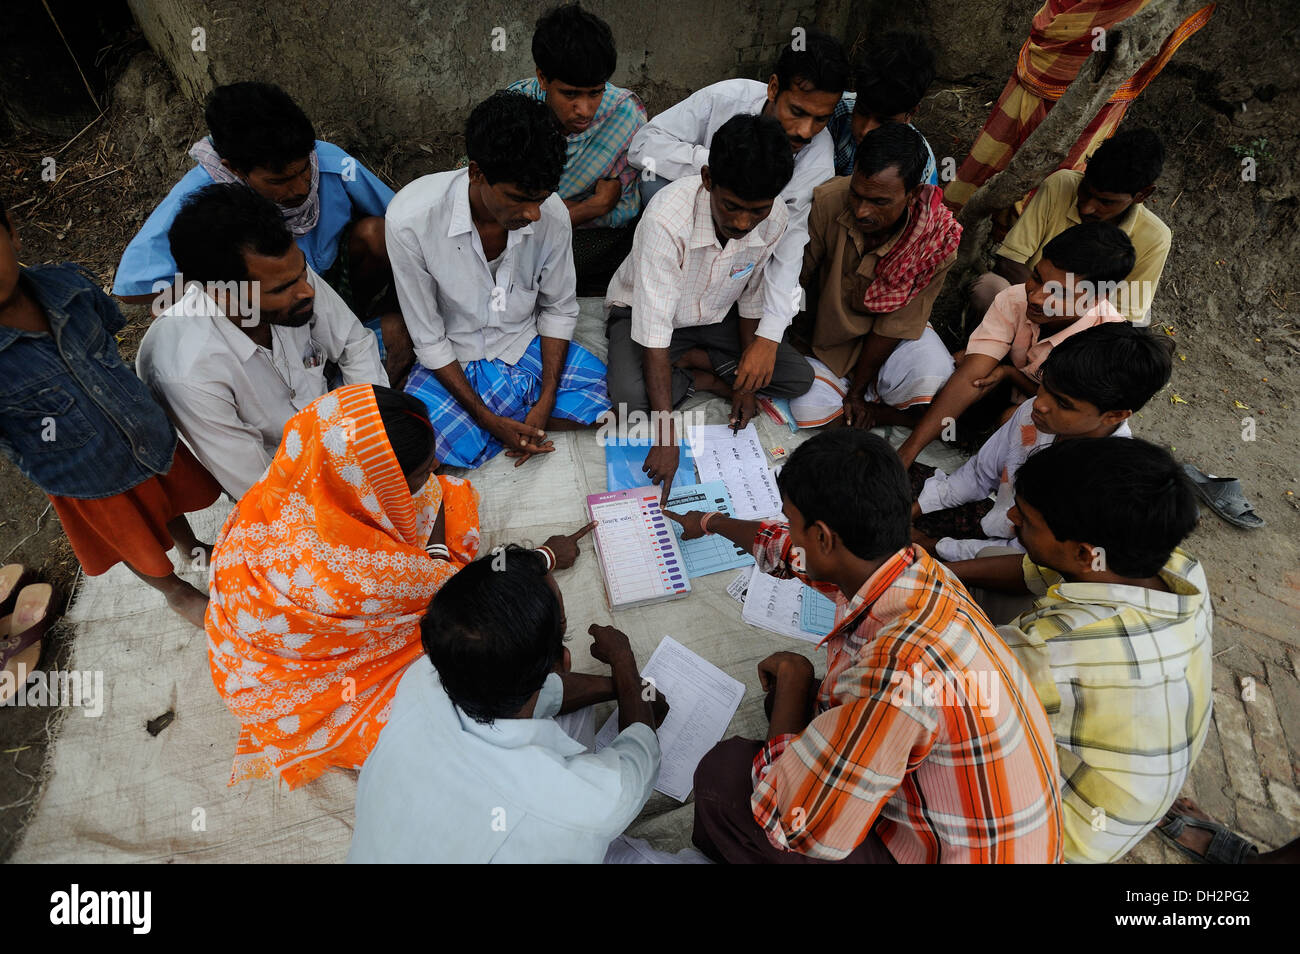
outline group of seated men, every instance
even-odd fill
[[[703,88],[649,121],[637,94],[609,83],[617,61],[610,27],[575,3],[544,14],[532,39],[536,73],[476,105],[466,123],[464,167],[420,177],[395,194],[351,155],[316,137],[309,118],[276,86],[245,82],[215,89],[204,112],[210,134],[190,150],[195,162],[125,250],[113,291],[125,300],[154,302],[156,316],[140,346],[136,368],[214,478],[237,500],[266,470],[290,418],[339,382],[401,386],[428,406],[441,463],[474,469],[504,450],[517,465],[554,450],[551,433],[658,411],[644,470],[667,493],[680,464],[676,410],[698,390],[722,396],[737,427],[756,415],[760,398],[786,399],[798,425],[831,427],[796,450],[779,477],[787,523],[753,524],[709,514],[676,514],[687,537],[718,532],[754,553],[763,572],[801,577],[834,598],[839,610],[822,680],[802,655],[779,652],[759,666],[772,720],[768,739],[724,741],[697,772],[695,844],[712,861],[1115,861],[1168,810],[1205,738],[1209,720],[1210,605],[1200,564],[1177,548],[1197,517],[1186,479],[1165,452],[1130,436],[1127,419],[1170,380],[1170,349],[1142,328],[1169,246],[1169,230],[1143,203],[1159,176],[1164,147],[1149,130],[1122,131],[1096,150],[1083,172],[1056,171],[1035,191],[970,295],[977,326],[955,356],[929,324],[930,310],[956,257],[962,231],[941,198],[932,148],[910,122],[934,75],[933,56],[915,35],[878,35],[852,70],[839,40],[813,30],[783,50],[767,83],[735,78]],[[424,624],[427,656],[405,699],[460,713],[445,729],[475,736],[440,753],[382,740],[362,776],[353,856],[358,859],[598,860],[650,797],[660,753],[626,637],[600,628],[592,654],[612,667],[608,680],[569,673],[558,586],[522,556],[502,575],[469,568],[436,596]],[[620,700],[620,740],[595,756],[537,724],[605,698]],[[580,290],[605,295],[607,361],[574,343]],[[458,794],[465,804],[393,820],[406,777]],[[992,433],[953,475],[915,463],[927,443]],[[531,607],[535,633],[498,614],[467,620],[464,605],[489,606],[494,587]],[[866,430],[887,423],[913,428],[898,453]],[[495,829],[495,808],[510,802],[530,824]],[[481,731],[514,719],[515,735]],[[482,811],[482,834],[464,821]],[[529,745],[554,757],[525,759]]]

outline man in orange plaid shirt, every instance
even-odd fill
[[[695,845],[718,862],[1053,863],[1062,859],[1059,781],[1054,739],[1044,709],[1021,667],[957,578],[920,547],[909,545],[910,484],[899,459],[888,443],[866,431],[843,429],[820,434],[796,450],[778,477],[787,523],[739,521],[708,512],[672,516],[684,527],[684,539],[715,532],[753,551],[759,570],[782,578],[796,576],[836,600],[838,623],[826,640],[829,669],[819,686],[809,659],[796,652],[777,652],[758,665],[760,680],[768,695],[770,728],[766,742],[735,738],[720,743],[701,761],[695,776]]]

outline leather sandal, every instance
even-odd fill
[[[32,675],[38,667],[42,648],[42,641],[55,619],[55,594],[52,585],[42,583],[25,586],[17,595],[13,613],[0,619],[0,665],[5,673],[12,674],[11,679],[0,679],[0,705],[16,692],[20,673],[24,680]]]

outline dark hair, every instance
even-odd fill
[[[7,208],[2,200],[0,200],[0,224],[7,228],[12,228],[12,227],[7,214]]]
[[[1089,187],[1098,191],[1133,195],[1154,184],[1160,176],[1165,156],[1165,147],[1156,132],[1146,128],[1135,128],[1118,133],[1103,142],[1087,161],[1084,178]]]
[[[390,445],[404,475],[408,477],[425,463],[434,449],[435,436],[426,405],[419,398],[403,391],[381,386],[372,386],[377,407]]]
[[[1104,549],[1107,568],[1124,577],[1139,578],[1155,575],[1165,564],[1174,548],[1194,529],[1198,516],[1194,493],[1183,470],[1165,450],[1140,439],[1113,437],[1057,441],[1030,456],[1020,468],[1015,481],[1016,495],[1041,513],[1049,529],[1058,541],[1084,542]]]
[[[838,534],[847,549],[862,560],[882,558],[908,545],[910,538],[910,518],[912,499],[909,479],[898,455],[885,440],[867,431],[843,428],[820,433],[797,448],[777,476],[779,489],[809,525],[820,520]]]
[[[1172,342],[1123,321],[1104,323],[1071,336],[1052,349],[1043,365],[1042,383],[1050,390],[1070,398],[1082,399],[1096,406],[1099,411],[1127,410],[1137,412],[1170,380],[1172,368]]]
[[[281,256],[288,251],[293,238],[280,210],[273,202],[242,183],[214,183],[193,193],[184,200],[168,232],[169,244],[177,269],[186,281],[213,282],[242,281],[249,277],[244,253],[249,251],[266,256]]]
[[[707,165],[713,183],[734,192],[740,198],[749,201],[775,199],[787,185],[794,171],[794,160],[789,140],[778,120],[754,114],[740,114],[726,121],[717,131],[711,140]]]
[[[312,123],[298,105],[279,86],[258,82],[243,82],[217,87],[208,95],[204,115],[215,150],[237,170],[246,173],[255,168],[264,168],[275,172],[308,156],[314,148],[316,138]]]
[[[498,90],[474,108],[469,117],[466,128],[466,146],[468,158],[476,163],[490,184],[512,183],[525,192],[553,192],[557,189],[566,159],[566,144],[563,134],[550,109],[539,101],[519,93]]]
[[[842,45],[839,40],[816,28],[805,28],[801,45],[803,49],[795,50],[795,37],[784,46],[773,70],[778,80],[778,90],[788,90],[796,80],[809,84],[816,90],[841,94],[847,87],[850,76],[850,66]]]
[[[1131,240],[1120,228],[1109,222],[1095,221],[1074,225],[1052,238],[1043,249],[1041,258],[1046,259],[1063,271],[1074,274],[1077,280],[1087,280],[1093,282],[1118,282],[1124,280],[1132,271],[1136,262],[1136,255]]]
[[[928,161],[928,154],[923,136],[909,125],[902,123],[890,122],[869,130],[858,145],[854,162],[854,171],[870,177],[887,168],[895,168],[907,192],[920,185],[922,174]]]
[[[597,16],[583,9],[578,2],[550,9],[538,19],[532,39],[532,54],[536,67],[547,80],[558,80],[579,87],[602,86],[615,71],[617,57],[613,35],[607,23]]]
[[[489,723],[498,718],[513,716],[543,684],[563,655],[564,624],[559,600],[547,580],[545,561],[539,552],[509,545],[467,565],[443,585],[433,599],[421,624],[423,645],[453,703],[477,722]]]
[[[861,55],[855,69],[856,100],[854,109],[856,113],[881,119],[911,112],[916,109],[936,75],[934,55],[923,38],[918,34],[900,31],[889,31],[870,42]]]

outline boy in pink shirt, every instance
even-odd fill
[[[1132,271],[1135,255],[1131,241],[1118,227],[1106,222],[1087,222],[1066,230],[1049,242],[1026,283],[1005,289],[996,297],[978,328],[973,332],[955,370],[898,452],[909,468],[922,448],[941,435],[947,421],[954,420],[1005,382],[1024,396],[1037,394],[1042,364],[1054,346],[1079,332],[1106,322],[1125,320],[1107,296]]]

